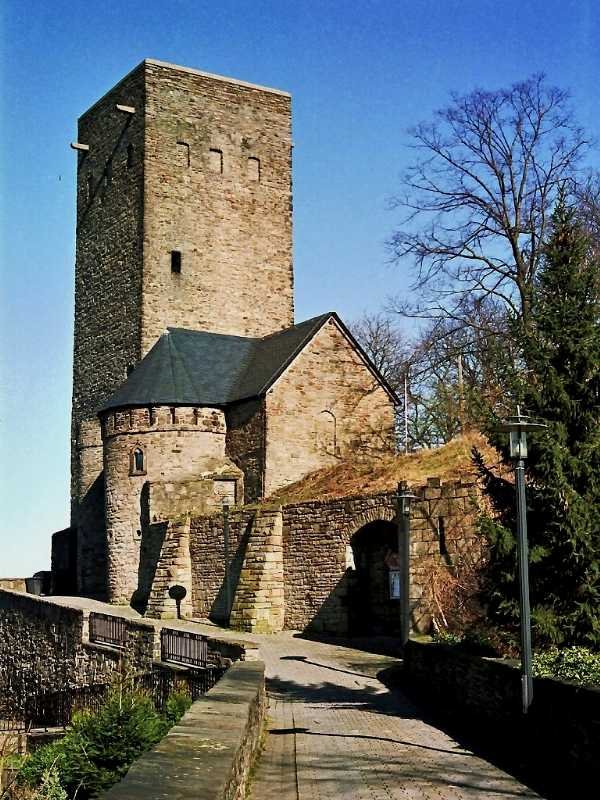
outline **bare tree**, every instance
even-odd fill
[[[400,391],[403,381],[407,363],[411,358],[412,346],[407,337],[393,324],[388,316],[382,313],[365,314],[350,326],[353,334],[382,376],[395,391]]]
[[[464,308],[467,325],[446,319],[431,320],[410,340],[398,330],[391,319],[383,314],[365,315],[352,326],[352,331],[365,351],[401,398],[396,427],[397,439],[404,444],[408,438],[409,448],[433,446],[447,442],[460,432],[479,427],[491,407],[500,407],[506,401],[503,385],[503,370],[515,361],[510,337],[505,337],[506,315],[498,301],[486,300]]]
[[[412,289],[418,294],[416,302],[394,302],[393,308],[408,316],[433,319],[448,318],[465,324],[472,304],[493,298],[528,325],[530,296],[551,214],[559,189],[575,184],[581,160],[590,145],[580,128],[573,121],[567,92],[547,85],[543,75],[535,75],[527,80],[496,91],[477,90],[465,95],[452,94],[452,104],[436,113],[434,121],[421,124],[412,131],[419,157],[403,178],[403,195],[395,199],[392,205],[407,212],[389,243],[396,261],[412,256],[417,271]]]

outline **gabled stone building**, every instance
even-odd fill
[[[72,444],[72,530],[77,539],[77,592],[145,606],[152,592],[160,542],[151,535],[154,524],[192,514],[205,514],[223,505],[261,500],[307,473],[347,455],[392,449],[395,395],[334,312],[294,325],[293,297],[290,97],[287,93],[146,59],[80,118],[78,132],[77,225]]]

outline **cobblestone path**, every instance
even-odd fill
[[[464,749],[447,734],[423,720],[418,710],[400,691],[390,691],[375,677],[378,672],[396,663],[394,659],[330,645],[302,640],[286,633],[268,637],[258,637],[261,658],[266,662],[270,701],[268,738],[250,792],[252,800],[405,800],[464,800],[468,798],[539,798],[537,794],[494,766]]]

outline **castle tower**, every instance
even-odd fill
[[[291,220],[291,100],[286,93],[147,59],[80,117],[78,129],[77,222],[75,298],[75,331],[72,422],[72,525],[79,527],[79,591],[102,596],[106,560],[103,521],[103,455],[97,411],[169,326],[244,336],[263,336],[293,325],[293,286]]]

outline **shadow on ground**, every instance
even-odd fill
[[[300,682],[273,676],[267,682],[270,696],[289,702],[329,706],[333,710],[358,710],[391,717],[422,721],[444,732],[456,742],[456,747],[445,749],[406,739],[386,735],[386,723],[382,720],[381,735],[327,732],[294,724],[290,727],[276,727],[269,733],[274,736],[317,737],[332,740],[366,740],[365,752],[353,753],[352,769],[366,770],[380,781],[385,780],[385,770],[374,754],[369,752],[368,742],[379,742],[391,746],[394,761],[405,748],[413,752],[430,753],[429,758],[417,758],[417,769],[413,770],[415,758],[411,756],[411,766],[404,771],[401,763],[396,764],[394,775],[407,782],[425,781],[432,786],[453,786],[474,797],[514,796],[535,797],[533,792],[524,793],[515,790],[511,783],[511,777],[525,784],[549,800],[563,800],[572,796],[554,781],[549,780],[530,766],[527,750],[519,750],[513,739],[506,740],[506,731],[499,736],[487,726],[477,726],[472,720],[448,718],[412,693],[403,680],[400,661],[387,657],[362,659],[356,652],[348,651],[347,655],[338,652],[335,664],[321,662],[317,656],[292,655],[280,657],[282,661],[296,661],[315,668],[315,683],[311,682],[309,670],[306,681]],[[325,750],[319,757],[319,781],[329,782],[331,771],[342,775],[348,770],[348,761]],[[495,773],[493,780],[486,774],[484,765],[472,756],[478,756],[507,774],[503,787],[504,778]],[[473,762],[471,768],[464,768],[461,760],[456,755]],[[331,680],[322,681],[323,669],[331,673]],[[380,684],[365,685],[365,679],[377,679]],[[444,760],[444,772],[440,773],[439,758]],[[331,642],[342,649],[340,639]],[[438,760],[430,758],[432,752],[439,754]],[[357,649],[352,639],[352,650]]]

